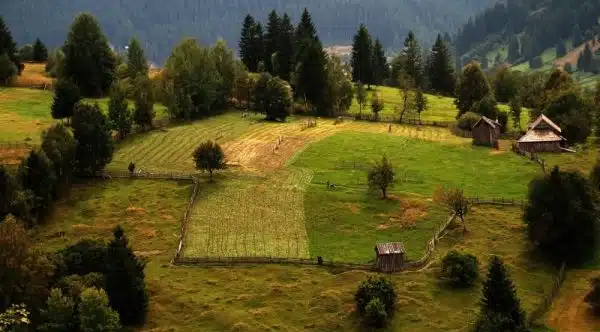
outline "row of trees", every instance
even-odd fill
[[[38,37],[33,44],[27,44],[20,48],[18,54],[19,52],[19,59],[22,61],[36,62],[41,63],[47,61],[48,57],[48,50],[46,46],[42,42]]]
[[[121,330],[121,326],[136,326],[145,322],[148,304],[148,296],[144,279],[144,264],[134,253],[120,225],[114,231],[114,237],[108,245],[98,241],[84,240],[54,253],[41,252],[35,249],[27,232],[21,223],[10,217],[4,217],[0,225],[0,291],[3,295],[0,302],[0,317],[5,315],[22,319],[2,320],[0,326],[7,331],[16,331],[16,328],[31,326],[36,330],[48,332],[73,331],[92,332],[116,332]]]
[[[378,38],[373,40],[365,25],[361,24],[353,40],[351,61],[352,71],[352,77],[353,81],[369,85],[381,85],[386,82],[390,75],[390,70],[383,46]]]

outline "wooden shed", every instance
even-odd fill
[[[484,116],[482,116],[480,120],[475,124],[472,130],[473,142],[474,145],[487,146],[498,148],[498,140],[500,135],[501,129],[501,124]]]
[[[559,152],[566,147],[566,139],[561,136],[562,129],[543,114],[535,120],[529,127],[527,133],[518,140],[517,145],[519,150],[529,152]]]
[[[378,269],[382,272],[394,272],[402,270],[404,263],[404,256],[405,250],[402,242],[395,242],[393,243],[384,243],[376,245],[375,250],[377,258],[377,265]]]

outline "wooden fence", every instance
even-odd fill
[[[504,198],[500,197],[501,198],[488,198],[472,197],[467,199],[474,205],[487,205],[510,206],[518,206],[522,208],[525,206],[525,199]]]
[[[187,231],[187,227],[189,219],[190,213],[194,205],[199,188],[199,182],[193,178],[194,184],[194,189],[187,206],[182,220],[179,239],[179,243],[175,255],[170,263],[174,264],[178,263],[180,259],[181,253],[184,247],[185,236]]]
[[[40,146],[38,145],[26,142],[12,141],[3,141],[5,142],[0,142],[0,148],[5,149],[26,149],[31,150],[36,148]]]
[[[561,288],[566,276],[566,263],[563,262],[553,282],[552,288],[550,292],[546,295],[541,303],[533,310],[529,316],[528,320],[528,324],[530,327],[539,319],[543,317],[550,307],[552,303],[558,294]]]
[[[456,218],[454,214],[448,218],[445,223],[439,226],[434,233],[433,237],[428,242],[427,248],[425,253],[422,258],[416,261],[412,261],[408,262],[404,265],[404,269],[407,270],[417,269],[423,267],[431,258],[435,250],[436,246],[439,241],[442,234]]]
[[[513,151],[517,154],[525,157],[538,164],[541,168],[544,173],[546,172],[546,164],[545,160],[540,157],[537,153],[524,151],[520,149],[516,143],[513,143],[512,147],[512,151]]]
[[[399,117],[389,116],[376,116],[373,114],[366,113],[354,115],[354,119],[360,121],[382,122],[391,123],[396,123],[408,125],[421,126],[427,126],[440,127],[447,128],[453,125],[453,122],[443,121],[430,121],[422,120],[411,118],[404,118],[401,122]]]
[[[134,173],[123,171],[104,171],[96,175],[96,177],[100,177],[106,179],[117,178],[121,179],[125,178],[144,179],[152,179],[175,180],[189,180],[193,181],[194,179],[192,175],[187,173],[165,173],[143,172],[132,172]]]

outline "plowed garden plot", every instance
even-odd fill
[[[304,222],[304,187],[310,181],[311,173],[300,170],[290,170],[273,174],[269,179],[246,176],[222,178],[219,182],[202,186],[189,221],[185,240],[184,257],[235,257],[239,256],[250,257],[288,257],[303,258],[308,257],[308,250],[306,230]]]

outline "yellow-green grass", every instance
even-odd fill
[[[539,167],[530,161],[507,151],[498,151],[483,147],[474,147],[470,143],[461,145],[440,143],[387,135],[350,132],[345,132],[327,138],[310,145],[295,159],[293,166],[313,169],[314,175],[312,183],[320,185],[329,181],[337,185],[361,188],[366,188],[367,173],[375,161],[380,161],[385,154],[395,168],[398,181],[393,190],[397,192],[408,192],[430,197],[438,185],[456,186],[464,189],[468,196],[487,197],[523,198],[526,193],[529,181],[540,172]]]
[[[58,203],[56,215],[34,232],[34,238],[39,247],[51,251],[85,238],[110,240],[112,227],[119,223],[123,224],[134,250],[147,255],[146,278],[150,296],[148,321],[140,330],[188,332],[197,331],[264,331],[271,330],[294,331],[362,331],[354,309],[354,294],[359,282],[374,274],[357,271],[332,273],[327,269],[312,267],[280,266],[242,266],[214,268],[169,266],[170,255],[177,246],[178,223],[191,189],[190,185],[164,181],[137,180],[133,181],[90,182],[79,184],[72,189],[71,198]],[[492,254],[502,255],[516,284],[524,308],[529,311],[539,302],[550,281],[549,273],[523,255],[525,243],[518,210],[485,208],[481,207],[468,217],[470,232],[464,239],[460,228],[445,236],[439,244],[439,257],[448,249],[457,248],[476,254],[484,265]],[[387,331],[467,331],[478,310],[477,302],[480,296],[480,285],[471,290],[452,290],[437,280],[438,262],[434,261],[433,265],[423,271],[389,276],[398,288],[398,308]],[[155,236],[149,231],[150,227],[158,232]]]
[[[218,178],[217,182],[203,184],[200,189],[196,203],[190,215],[183,254],[187,257],[283,257],[308,258],[308,243],[304,218],[304,199],[305,187],[310,181],[311,171],[295,170],[276,172],[267,178],[252,176],[236,176],[230,173]]]
[[[455,123],[458,110],[454,102],[455,98],[426,94],[429,104],[428,109],[421,113],[421,120],[426,121],[432,121],[446,123]],[[370,100],[372,93],[376,90],[384,100],[385,106],[383,110],[379,114],[380,116],[391,117],[399,117],[401,108],[403,104],[403,94],[398,88],[382,86],[375,86],[373,90],[368,92],[369,97],[369,101],[362,110],[362,114],[371,114]],[[348,113],[355,114],[359,114],[361,111],[358,103],[355,98]],[[521,126],[524,127],[529,123],[529,113],[526,109],[521,115]],[[412,110],[404,115],[404,119],[409,120],[414,120],[418,119],[418,114]],[[501,104],[499,105],[500,111],[509,112],[509,106]],[[509,128],[513,128],[512,120],[509,116]]]
[[[53,100],[53,93],[49,91],[37,89],[0,87],[0,132],[0,141],[39,143],[41,132],[48,127],[52,125],[55,121],[51,116],[51,107]],[[102,98],[100,99],[85,99],[84,101],[88,103],[98,103],[102,110],[108,112],[108,98]],[[167,118],[167,113],[166,108],[162,104],[155,105],[156,117],[158,119]],[[130,103],[130,107],[133,107],[133,103]]]

